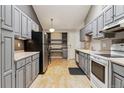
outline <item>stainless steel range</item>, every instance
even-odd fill
[[[124,43],[119,43],[121,44],[112,44],[110,53],[106,54],[91,54],[91,73],[90,71],[91,75],[91,81],[92,87],[102,88],[106,88],[109,87],[109,67],[110,59],[113,58],[120,58],[124,57]]]

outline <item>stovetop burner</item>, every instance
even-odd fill
[[[115,58],[124,58],[124,56],[117,55],[111,54],[96,54],[104,57]]]

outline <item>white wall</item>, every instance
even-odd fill
[[[72,32],[68,32],[68,59],[74,59],[75,57],[75,49],[80,48],[80,36],[78,35],[80,35],[79,31],[70,31]]]

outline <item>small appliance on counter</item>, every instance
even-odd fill
[[[48,47],[47,34],[46,34],[43,32],[38,32],[32,31],[32,39],[30,40],[25,40],[24,43],[24,48],[26,52],[27,52],[31,51],[29,52],[33,51],[32,52],[36,51],[40,52],[39,65],[39,74],[40,74],[44,73],[47,69],[49,63],[48,58]]]

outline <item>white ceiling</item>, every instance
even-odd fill
[[[51,25],[50,19],[53,18],[53,25],[57,32],[58,31],[63,31],[61,30],[65,31],[64,30],[68,31],[75,30],[79,29],[81,26],[82,24],[83,26],[84,19],[85,19],[90,8],[90,5],[34,5],[33,7],[41,24],[44,30],[48,31],[49,27],[50,29],[50,23]]]

